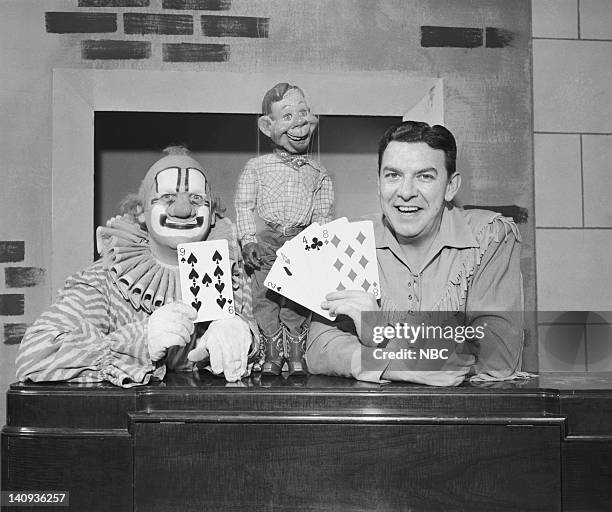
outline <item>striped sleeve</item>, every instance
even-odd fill
[[[128,303],[122,300],[118,294],[113,294],[106,272],[99,261],[91,267],[69,278],[55,303],[30,327],[24,336],[16,362],[18,380],[50,381],[97,382],[107,380],[117,385],[128,386],[148,382],[152,375],[163,370],[156,369],[150,360],[146,343],[146,315],[137,315]]]

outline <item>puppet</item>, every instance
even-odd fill
[[[324,167],[307,154],[318,123],[317,117],[311,112],[303,91],[299,87],[286,83],[278,83],[265,94],[262,103],[262,116],[257,120],[260,131],[272,141],[274,148],[272,153],[261,155],[248,161],[239,178],[235,199],[238,233],[246,266],[252,270],[253,312],[261,333],[262,370],[264,374],[278,375],[286,362],[290,374],[306,374],[307,370],[304,358],[304,349],[311,313],[305,308],[281,296],[265,287],[264,280],[276,257],[276,250],[313,222],[325,223],[331,220],[334,196],[332,182]]]

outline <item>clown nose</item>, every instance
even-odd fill
[[[180,218],[190,218],[193,214],[193,209],[189,199],[189,195],[184,193],[178,193],[176,200],[168,209],[168,214],[175,217]]]

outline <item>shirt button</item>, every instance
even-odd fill
[[[411,287],[412,286],[412,282],[410,280],[408,283],[408,287]]]

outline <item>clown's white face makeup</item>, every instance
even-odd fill
[[[207,195],[206,179],[202,171],[196,168],[168,167],[157,173],[145,202],[145,218],[148,230],[151,236],[151,244],[153,252],[163,260],[168,248],[173,251],[170,257],[170,263],[176,264],[176,248],[179,243],[202,241],[208,233],[211,223],[210,199]]]

